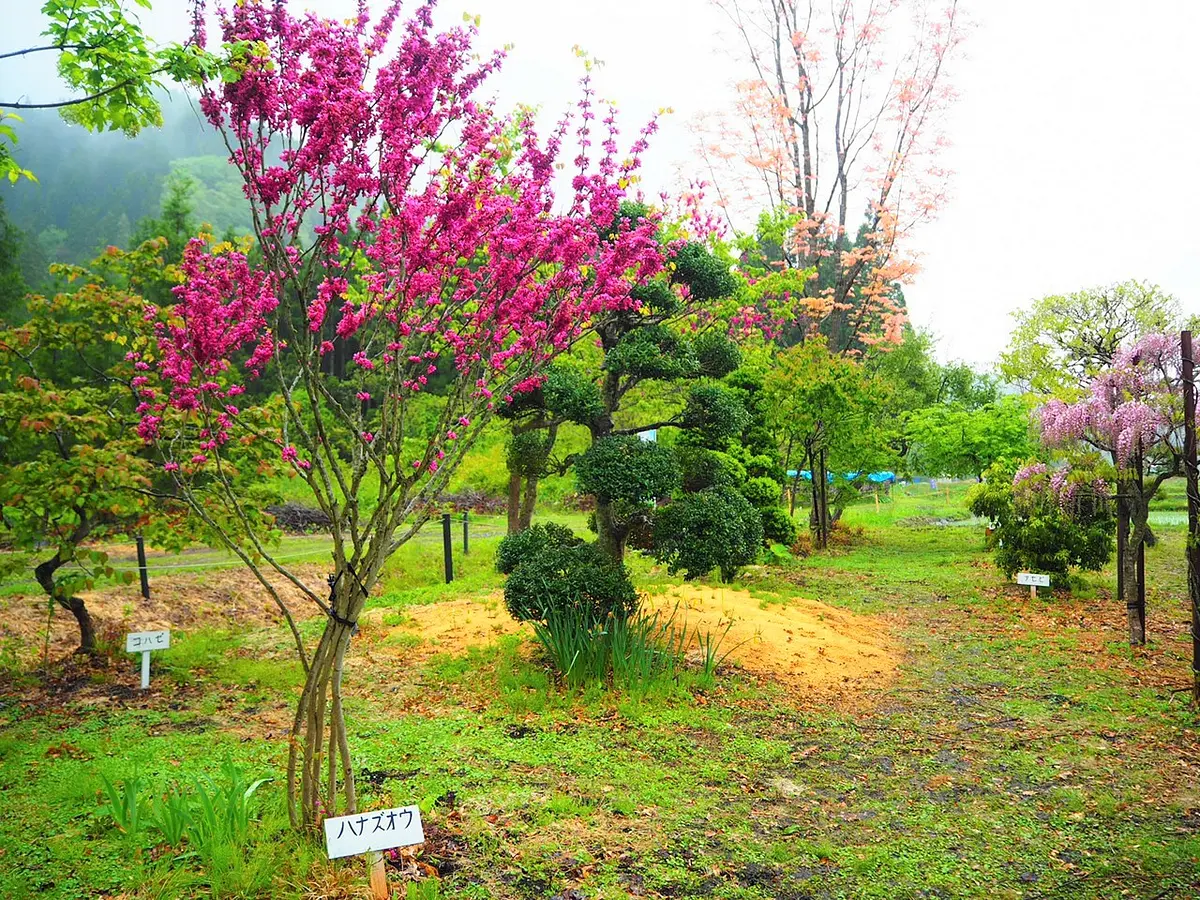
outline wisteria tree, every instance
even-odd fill
[[[199,239],[187,246],[171,324],[161,331],[152,362],[162,385],[145,384],[140,431],[162,451],[164,465],[212,528],[218,525],[207,510],[217,503],[243,526],[217,530],[286,611],[272,582],[285,578],[328,618],[313,649],[294,632],[306,679],[293,724],[288,771],[289,812],[294,823],[308,826],[357,804],[341,694],[344,663],[355,625],[387,559],[431,518],[443,487],[500,400],[529,381],[599,313],[636,306],[631,290],[663,266],[653,218],[618,221],[617,213],[653,124],[621,159],[610,127],[597,160],[589,155],[593,109],[586,90],[578,117],[578,149],[568,202],[556,205],[553,186],[570,119],[542,142],[530,117],[502,118],[476,95],[501,58],[478,61],[472,54],[473,27],[436,32],[429,1],[402,23],[396,1],[373,23],[363,5],[349,23],[289,13],[286,4],[245,0],[220,16],[220,76],[200,85],[203,113],[225,136],[253,212],[256,253]],[[331,523],[333,547],[328,592],[315,590],[287,568],[261,539],[235,486],[234,447],[263,447],[307,487]],[[257,379],[278,398],[279,415],[248,420],[247,386]],[[196,44],[207,47],[201,15],[196,16]]]
[[[1072,404],[1052,399],[1041,410],[1043,438],[1047,444],[1061,446],[1082,442],[1108,455],[1117,467],[1118,499],[1128,515],[1129,530],[1119,562],[1128,617],[1130,643],[1137,646],[1145,643],[1145,624],[1138,600],[1137,551],[1148,534],[1149,503],[1165,480],[1182,473],[1183,447],[1183,399],[1179,337],[1166,334],[1150,334],[1116,355],[1113,364],[1095,377],[1086,396]]]
[[[955,95],[946,75],[965,33],[957,1],[903,0],[716,0],[740,41],[749,72],[740,84],[736,108],[702,124],[702,154],[726,210],[754,216],[766,209],[758,231],[777,234],[775,268],[811,272],[773,298],[792,308],[788,318],[800,332],[821,326],[835,353],[859,350],[881,341],[900,342],[904,311],[898,286],[910,278],[916,266],[902,245],[914,227],[933,216],[943,200],[947,173],[936,161],[944,142],[939,121]]]

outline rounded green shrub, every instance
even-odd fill
[[[575,468],[577,482],[580,492],[593,495],[607,501],[622,500],[634,503],[647,503],[657,498],[668,496],[679,486],[681,479],[680,468],[673,452],[655,442],[644,441],[632,435],[606,437],[596,442],[576,461]]]
[[[967,497],[968,507],[973,514],[990,520],[993,530],[989,543],[994,550],[997,566],[1009,576],[1023,570],[1050,574],[1054,587],[1069,587],[1071,568],[1098,571],[1106,564],[1113,552],[1115,521],[1111,503],[1104,497],[1095,495],[1090,486],[1101,474],[1099,468],[1083,466],[1071,473],[1081,486],[1074,509],[1065,510],[1051,483],[1052,473],[1044,466],[1024,483],[1019,491],[1014,489],[1015,462],[1001,459],[984,471],[982,482],[972,488]]]
[[[695,354],[699,362],[700,373],[708,377],[721,378],[736,370],[741,364],[743,356],[738,346],[725,335],[714,329],[699,334],[693,343]]]
[[[553,545],[523,559],[509,574],[504,590],[506,608],[517,620],[544,622],[550,617],[569,616],[596,623],[604,622],[610,615],[624,621],[638,608],[638,597],[625,567],[604,554],[594,543],[580,543],[571,546]]]
[[[749,422],[750,418],[743,405],[732,392],[716,384],[701,384],[692,388],[683,412],[682,427],[693,432],[707,443],[716,444],[737,437]]]
[[[795,523],[786,510],[778,506],[760,509],[764,538],[767,543],[778,543],[789,547],[797,541],[797,529]]]
[[[674,268],[672,280],[678,283],[687,284],[692,297],[701,300],[714,300],[730,296],[737,290],[737,281],[730,271],[729,266],[718,258],[702,244],[693,241],[684,244],[678,248],[673,258]]]
[[[584,543],[569,527],[553,523],[535,525],[524,530],[508,535],[501,540],[497,550],[496,567],[501,574],[510,574],[522,563],[535,558],[552,549],[571,548]]]
[[[746,481],[747,471],[736,458],[729,454],[701,447],[683,446],[677,451],[682,473],[684,492],[693,493],[713,487],[737,487]]]
[[[683,496],[657,512],[655,523],[655,557],[666,564],[672,574],[682,570],[688,580],[702,577],[717,568],[723,582],[732,581],[740,568],[756,561],[763,539],[762,519],[759,512],[737,491],[731,488],[719,487]]]
[[[750,477],[767,477],[781,484],[784,480],[784,472],[777,459],[765,454],[757,454],[749,457],[745,462],[746,471]]]
[[[646,379],[674,380],[680,378],[694,377],[699,371],[699,364],[692,344],[661,323],[637,328],[624,334],[606,357],[605,368],[615,374]]]
[[[739,489],[743,496],[756,508],[760,510],[778,506],[781,498],[781,493],[779,483],[770,478],[760,476],[748,479]]]

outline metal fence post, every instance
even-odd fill
[[[445,579],[447,584],[452,583],[454,576],[453,565],[452,542],[452,526],[450,513],[444,513],[442,517],[443,531],[444,557]]]
[[[469,555],[469,511],[464,510],[462,516],[462,532],[463,552],[464,556]]]

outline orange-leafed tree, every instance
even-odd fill
[[[783,327],[782,337],[790,344],[817,330],[826,334],[833,353],[860,353],[877,344],[900,341],[905,314],[901,285],[910,280],[917,266],[905,243],[912,230],[934,214],[943,201],[948,173],[936,161],[944,144],[943,115],[955,96],[947,75],[966,28],[956,0],[713,0],[726,15],[748,69],[731,110],[704,118],[699,125],[703,163],[732,224],[737,216],[758,215],[759,228],[747,260],[760,280],[759,296]]]

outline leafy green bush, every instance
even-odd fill
[[[1014,488],[1017,463],[1002,459],[985,470],[983,482],[973,487],[966,498],[972,514],[989,519],[993,529],[989,542],[994,551],[997,566],[1010,577],[1019,570],[1049,574],[1055,587],[1068,587],[1070,568],[1098,571],[1112,555],[1114,540],[1114,518],[1110,502],[1092,487],[1101,476],[1095,466],[1076,467],[1070,474],[1054,473],[1039,464],[1024,467],[1021,487]],[[1073,478],[1076,489],[1063,489]]]
[[[718,258],[702,244],[695,242],[687,242],[676,251],[673,261],[675,266],[672,278],[676,283],[688,284],[692,296],[701,300],[714,300],[730,296],[737,289],[737,282],[729,269],[729,265]]]
[[[506,605],[511,615],[518,620],[547,622],[551,617],[575,616],[599,624],[609,618],[626,619],[638,609],[638,597],[625,567],[604,554],[595,544],[578,543],[573,545],[548,544],[541,550],[523,557],[509,574],[504,591]]]
[[[709,330],[698,335],[693,343],[701,374],[713,378],[721,378],[737,369],[741,365],[742,359],[741,351],[735,343],[719,331]]]
[[[580,456],[575,465],[577,482],[581,493],[594,495],[605,500],[623,500],[635,503],[647,503],[657,498],[669,496],[680,483],[681,475],[678,463],[673,452],[655,442],[644,441],[633,435],[610,436],[599,440]]]
[[[797,529],[795,523],[786,510],[778,506],[773,506],[759,510],[762,521],[764,540],[769,543],[777,543],[790,547],[797,540]]]
[[[750,417],[742,404],[732,392],[716,384],[702,384],[692,388],[683,413],[682,423],[684,428],[693,432],[707,443],[714,444],[737,437],[750,422]]]
[[[569,527],[554,523],[533,525],[529,528],[506,536],[500,541],[496,556],[496,569],[502,574],[510,574],[523,562],[534,559],[548,550],[573,547],[583,543]]]
[[[678,449],[678,458],[682,474],[682,485],[685,492],[692,493],[714,487],[737,487],[746,481],[746,470],[736,458],[729,454],[697,446],[683,446]]]
[[[740,493],[757,509],[762,510],[778,506],[781,499],[780,484],[771,478],[759,476],[749,479],[739,489]]]
[[[655,524],[655,556],[659,561],[667,563],[670,573],[684,571],[688,580],[702,577],[717,568],[724,583],[732,581],[741,567],[753,563],[757,558],[763,539],[762,516],[739,492],[731,488],[719,487],[684,496],[658,511]]]

